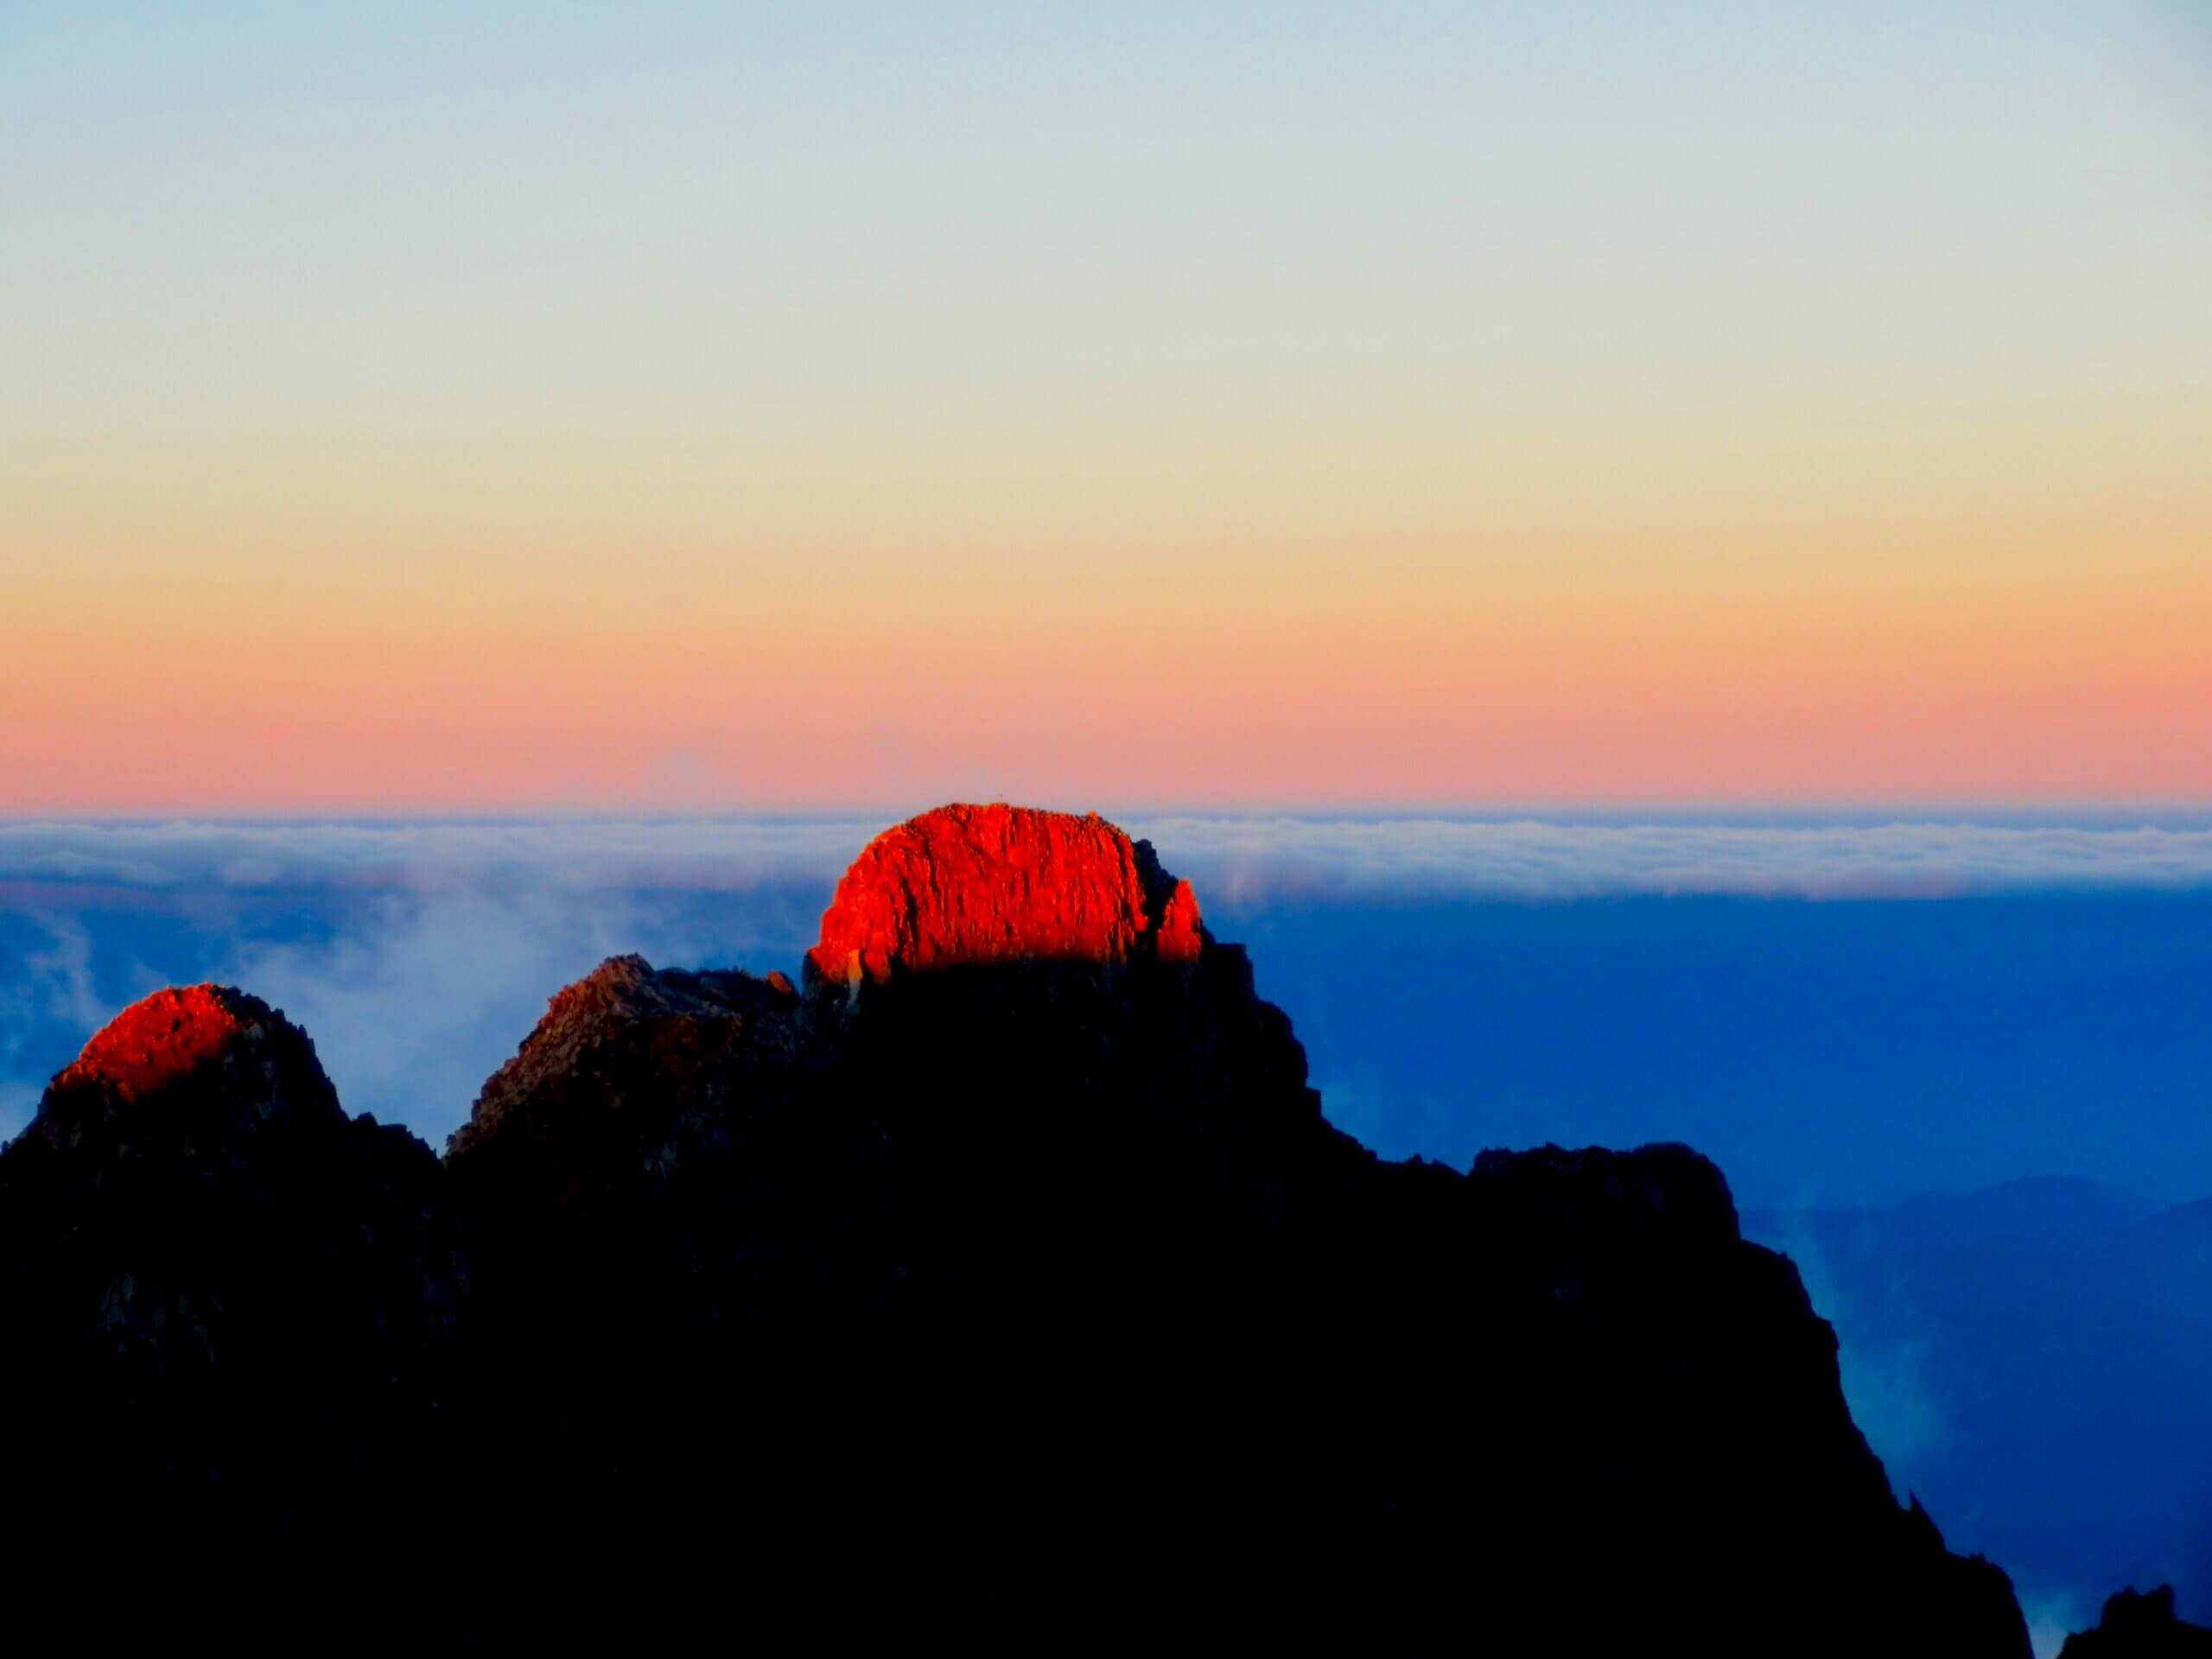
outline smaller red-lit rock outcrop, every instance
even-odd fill
[[[30,1630],[27,1646],[137,1647],[170,1640],[204,1606],[233,1652],[279,1651],[344,1597],[323,1564],[347,1562],[416,1522],[423,1484],[438,1467],[446,1369],[467,1288],[461,1237],[443,1171],[428,1147],[403,1128],[346,1115],[306,1033],[262,1000],[227,986],[198,985],[160,991],[124,1010],[53,1080],[31,1123],[0,1150],[0,1414],[10,1427],[0,1555],[12,1563],[10,1630]],[[232,1598],[214,1589],[241,1560],[260,1565],[266,1580]]]
[[[250,1122],[284,1116],[342,1122],[344,1114],[305,1033],[259,999],[233,988],[204,984],[159,990],[125,1009],[90,1039],[76,1060],[54,1077],[32,1130],[54,1144],[75,1141],[89,1127],[121,1115],[187,1113],[191,1117]]]
[[[842,877],[805,964],[810,983],[882,982],[898,973],[1026,960],[1122,963],[1137,957],[1185,963],[1197,958],[1204,941],[1195,893],[1161,869],[1150,848],[1095,814],[1080,816],[1000,804],[943,806],[889,830],[869,843]]]
[[[512,1140],[556,1138],[575,1131],[570,1120],[619,1122],[632,1092],[642,1099],[667,1092],[671,1078],[714,1073],[721,1062],[741,1071],[745,1054],[754,1051],[777,1062],[788,1060],[794,1040],[787,1021],[798,1000],[788,977],[779,970],[759,978],[742,972],[658,971],[635,955],[608,959],[589,976],[558,992],[518,1052],[486,1081],[467,1121],[451,1136],[450,1149],[474,1168],[465,1159],[518,1112],[524,1122]]]
[[[217,1058],[267,1009],[251,1006],[242,993],[210,984],[161,989],[124,1011],[90,1039],[79,1058],[54,1080],[56,1090],[102,1085],[124,1096],[137,1096],[181,1077],[202,1063]]]

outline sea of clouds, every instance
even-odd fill
[[[48,1075],[122,1005],[163,984],[203,979],[244,985],[283,1007],[309,1031],[348,1108],[406,1122],[435,1141],[462,1120],[481,1080],[512,1052],[553,992],[610,955],[636,951],[661,964],[794,968],[839,873],[884,821],[680,819],[395,823],[0,823],[0,1137],[26,1122]],[[1217,918],[1298,905],[1397,901],[1440,896],[1550,901],[1622,894],[1745,895],[1794,899],[1912,899],[2040,889],[2212,889],[2212,830],[1908,823],[1832,826],[1173,816],[1129,818]]]
[[[1630,893],[1818,898],[1936,897],[2019,889],[2212,887],[2212,829],[2027,826],[1922,822],[1830,826],[1179,816],[1129,819],[1131,833],[1151,838],[1171,869],[1205,882],[1202,893],[1234,901],[1427,891],[1543,899]],[[736,893],[770,885],[834,879],[882,821],[682,819],[655,821],[541,820],[507,823],[0,823],[0,882],[100,883],[140,887],[464,887],[566,891],[645,887]]]

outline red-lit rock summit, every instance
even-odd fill
[[[126,1008],[91,1039],[75,1061],[54,1077],[32,1130],[51,1142],[72,1141],[120,1113],[135,1120],[192,1122],[202,1130],[217,1122],[245,1123],[282,1116],[341,1123],[344,1115],[306,1034],[261,1000],[232,987],[204,984],[160,990]]]
[[[871,842],[842,878],[805,967],[810,982],[885,982],[896,974],[1027,959],[1116,963],[1147,957],[1164,963],[1195,960],[1204,942],[1195,894],[1162,869],[1150,848],[1095,814],[1078,816],[1001,804],[943,806],[887,830]]]
[[[57,1089],[99,1084],[131,1096],[143,1094],[185,1075],[201,1062],[218,1058],[246,1027],[257,1026],[257,1014],[266,1016],[266,1007],[251,1007],[244,995],[228,988],[206,984],[159,990],[124,1011],[88,1041],[79,1058],[54,1081]]]

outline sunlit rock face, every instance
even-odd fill
[[[124,1122],[182,1133],[188,1126],[203,1137],[213,1127],[279,1117],[340,1122],[344,1114],[305,1034],[260,1000],[232,988],[207,984],[158,991],[122,1012],[90,1039],[78,1059],[54,1078],[29,1133],[56,1147],[75,1143],[103,1125]]]
[[[1150,849],[1102,818],[1009,806],[953,804],[921,815],[877,836],[843,875],[806,963],[810,982],[887,982],[893,974],[1029,960],[1120,963],[1139,956],[1170,962],[1195,959],[1203,940],[1195,894],[1161,870]]]
[[[230,988],[206,985],[160,990],[125,1010],[89,1040],[78,1060],[59,1075],[53,1086],[59,1092],[83,1086],[104,1087],[126,1096],[137,1096],[179,1078],[203,1062],[217,1058],[247,1030],[257,1039],[269,1029],[272,1019],[267,1006]]]

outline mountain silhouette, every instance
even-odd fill
[[[2162,1585],[2150,1592],[2121,1590],[2106,1601],[2098,1627],[2069,1637],[2061,1651],[2060,1659],[2212,1659],[2212,1630],[2182,1622],[2176,1616],[2173,1590]]]
[[[304,1035],[252,997],[214,987],[161,995],[98,1036],[0,1159],[0,1327],[30,1363],[10,1372],[12,1617],[89,1636],[218,1634],[237,1647],[731,1646],[768,1652],[944,1640],[988,1651],[1285,1646],[1381,1653],[1604,1653],[1685,1642],[1700,1654],[2025,1656],[2026,1630],[1999,1569],[1951,1554],[1917,1501],[1901,1506],[1844,1404],[1834,1340],[1784,1257],[1743,1240],[1721,1173],[1685,1147],[1484,1153],[1468,1170],[1381,1160],[1324,1121],[1291,1025],[1150,849],[1098,818],[964,805],[928,813],[877,838],[841,883],[801,977],[672,971],[618,957],[564,991],[483,1091],[443,1161],[402,1131],[344,1116]]]

